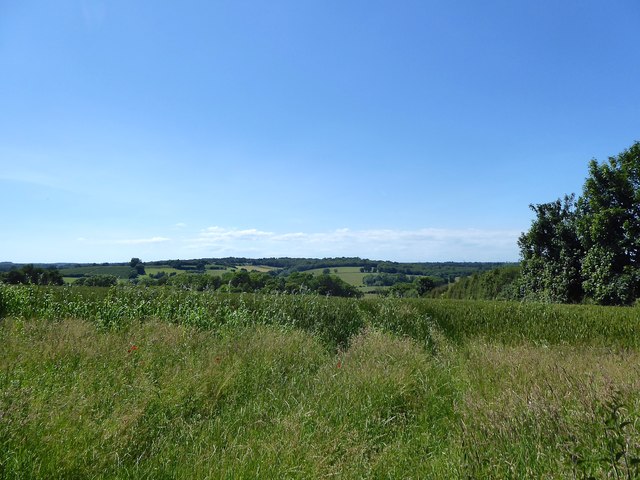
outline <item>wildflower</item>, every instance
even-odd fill
[[[131,353],[137,350],[138,350],[138,346],[134,344],[133,344],[129,347],[128,352],[129,353]]]
[[[342,368],[342,362],[340,361],[338,361],[337,366],[338,369]]]

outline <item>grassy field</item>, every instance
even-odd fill
[[[185,271],[177,269],[169,266],[165,266],[161,265],[162,266],[153,266],[145,267],[145,273],[148,275],[155,275],[161,272],[163,272],[168,275],[172,273],[179,274]]]
[[[329,268],[331,275],[335,275],[341,278],[345,282],[357,287],[363,287],[363,277],[369,274],[360,272],[360,267],[337,267],[333,268]],[[314,275],[322,275],[324,269],[322,268],[317,269],[305,270],[304,273],[310,273]]]
[[[238,271],[244,269],[250,272],[268,272],[275,269],[272,267],[267,266],[247,265],[240,265],[233,267],[226,267],[219,269],[207,269],[206,273],[210,275],[215,275],[220,276],[227,272],[231,272]]]
[[[370,299],[359,300],[306,296],[225,295],[154,289],[114,288],[110,289],[13,287],[0,285],[0,446],[0,478],[592,478],[638,478],[640,458],[640,328],[639,309],[443,300]]]
[[[205,272],[206,274],[220,276],[227,272],[240,270],[242,268],[246,269],[247,271],[266,272],[273,270],[273,267],[265,266],[243,265],[235,267],[230,267],[212,268],[208,264]],[[155,275],[160,272],[164,272],[168,275],[173,273],[177,274],[188,273],[192,273],[192,270],[182,270],[171,267],[167,265],[156,265],[145,267],[145,273],[148,275]]]
[[[235,268],[239,270],[243,268],[250,272],[254,271],[255,272],[262,272],[264,273],[269,272],[275,269],[275,267],[268,266],[262,265],[239,265]]]
[[[236,271],[236,268],[226,267],[222,269],[207,269],[205,273],[209,275],[216,276],[222,276],[224,273]]]

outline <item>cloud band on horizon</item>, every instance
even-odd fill
[[[210,255],[249,256],[267,257],[276,256],[301,256],[305,257],[334,256],[353,256],[383,259],[397,259],[403,261],[436,261],[459,260],[490,261],[514,261],[517,257],[517,239],[521,232],[509,230],[452,229],[426,228],[411,230],[378,229],[356,230],[344,228],[323,232],[291,232],[279,233],[251,228],[244,229],[213,226],[201,231],[197,237],[186,240],[186,248],[192,251],[206,252]]]

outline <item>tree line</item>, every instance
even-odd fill
[[[328,296],[352,297],[357,298],[363,295],[357,288],[347,283],[335,275],[314,275],[307,273],[295,272],[286,276],[276,275],[265,272],[249,272],[245,270],[241,270],[233,272],[226,272],[221,275],[208,275],[196,273],[183,273],[179,275],[163,275],[156,278],[145,277],[137,281],[137,285],[146,286],[166,285],[187,290],[206,291],[216,291],[228,293],[287,293],[291,294],[312,293]]]
[[[47,285],[63,285],[63,278],[58,270],[54,268],[46,268],[36,267],[32,264],[28,264],[19,268],[15,268],[7,272],[0,273],[0,281],[9,284],[24,284]]]

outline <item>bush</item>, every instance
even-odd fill
[[[113,275],[94,275],[92,276],[80,278],[72,284],[78,286],[103,287],[109,287],[117,285],[117,277]]]

